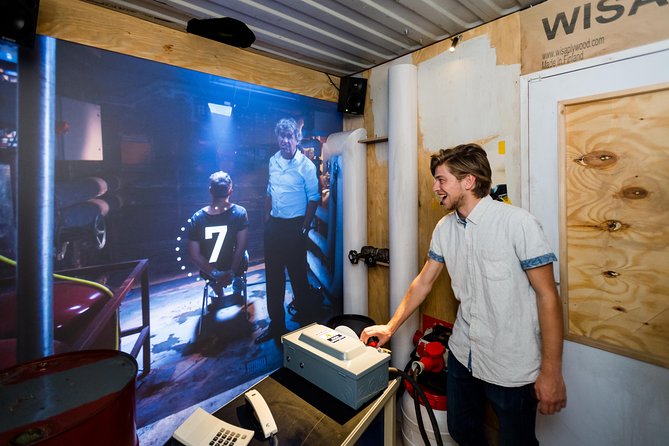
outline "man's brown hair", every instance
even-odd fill
[[[445,164],[448,169],[458,180],[462,180],[466,175],[471,174],[476,178],[476,183],[472,191],[479,199],[489,195],[492,181],[491,178],[492,174],[490,165],[485,151],[478,144],[471,143],[467,144],[462,144],[452,148],[446,149],[442,149],[431,156],[430,165],[431,172],[433,177],[438,166]]]

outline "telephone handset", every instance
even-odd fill
[[[245,399],[248,405],[250,405],[255,417],[260,425],[263,433],[263,438],[268,438],[272,435],[276,434],[278,430],[276,424],[268,406],[262,395],[257,390],[253,389],[245,393]]]
[[[174,438],[184,445],[189,446],[204,446],[216,444],[219,445],[233,443],[237,446],[247,446],[253,438],[255,431],[246,429],[231,424],[219,419],[198,406],[195,411],[179,426],[173,434]]]

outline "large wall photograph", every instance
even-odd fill
[[[146,259],[149,292],[143,295],[139,280],[122,297],[116,325],[111,321],[94,346],[115,347],[131,353],[137,333],[115,339],[118,332],[141,323],[144,302],[150,313],[150,364],[137,355],[141,373],[137,389],[137,426],[141,428],[197,404],[214,404],[227,392],[251,382],[281,366],[281,346],[277,339],[258,339],[279,324],[288,332],[312,322],[324,323],[342,312],[341,277],[335,277],[335,238],[341,237],[341,227],[332,208],[338,195],[330,180],[338,175],[336,162],[324,158],[321,150],[329,135],[342,130],[342,114],[336,111],[337,104],[58,40],[56,44],[54,235],[53,252],[54,270],[104,285],[114,293],[127,277],[115,265]],[[15,266],[18,222],[17,167],[23,150],[17,135],[20,100],[17,91],[23,75],[17,49],[4,43],[0,65],[0,230],[0,305],[3,311],[3,340],[17,337]],[[273,156],[282,176],[299,160],[306,187],[277,179],[271,188],[276,196],[301,186],[316,206],[313,220],[300,239],[282,227],[283,238],[267,229],[277,222],[267,216],[266,200]],[[54,351],[69,351],[93,319],[96,308],[66,301],[54,285]],[[268,243],[271,247],[274,293],[283,297],[284,320],[279,323],[280,312],[268,310],[267,285]],[[195,229],[197,215],[231,212],[232,217]],[[304,266],[308,283],[299,285],[301,297],[294,302],[294,278]],[[280,210],[282,204],[275,201],[271,208],[289,220],[299,209]],[[11,366],[15,356],[3,353],[3,367]],[[295,138],[292,159],[281,154],[290,148],[290,138]],[[79,313],[63,322],[61,316],[76,307]],[[203,255],[205,266],[194,260],[194,252]],[[308,252],[300,257],[302,243]]]

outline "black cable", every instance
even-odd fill
[[[419,431],[424,442],[426,446],[430,446],[429,438],[427,433],[424,427],[424,423],[421,410],[418,395],[417,397],[415,392],[413,395],[409,392],[409,396],[411,396],[413,402],[414,410],[416,417],[416,422],[419,428]],[[410,383],[414,389],[417,385],[416,378],[411,372],[411,368],[413,361],[409,361],[405,367],[404,373],[411,377]],[[412,357],[415,352],[415,348],[412,355]],[[429,410],[430,406],[425,410]]]
[[[416,390],[416,394],[412,395],[412,399],[414,404],[414,408],[416,416],[416,421],[423,441],[426,446],[430,446],[429,438],[425,429],[421,411],[418,399],[417,394],[418,390]],[[398,369],[399,374],[409,381],[413,388],[416,389],[417,385],[411,374],[406,371],[399,372]],[[431,411],[431,407],[427,401],[426,410]],[[392,367],[390,370],[391,374],[393,372]],[[420,390],[422,394],[422,389],[420,389]],[[434,430],[434,423],[433,428]],[[424,398],[424,392],[423,395]]]
[[[335,84],[329,74],[325,73],[329,81],[337,91],[339,91],[339,87]]]
[[[416,394],[419,395],[423,402],[429,417],[435,436],[436,441],[438,446],[443,446],[443,442],[441,436],[436,418],[432,409],[430,403],[422,389],[418,385],[411,375],[394,367],[390,367],[389,372],[395,375],[399,375],[408,380],[415,392],[414,397],[414,406],[416,409],[416,414],[421,435],[426,446],[430,446],[430,442],[423,424],[420,408],[416,399]]]
[[[424,426],[424,422],[422,416],[422,412],[420,409],[420,405],[419,400],[415,392],[414,395],[409,394],[412,398],[414,409],[416,416],[416,421],[419,427],[419,430],[426,446],[430,446],[430,441]],[[416,384],[412,384],[415,386]]]

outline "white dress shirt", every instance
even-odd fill
[[[541,341],[535,292],[524,270],[548,264],[557,260],[537,219],[523,209],[496,201],[488,195],[479,202],[464,221],[454,212],[442,218],[434,229],[429,254],[431,259],[444,263],[448,271],[455,296],[460,302],[449,346],[450,350],[463,365],[467,366],[474,376],[487,382],[508,387],[517,387],[534,382],[538,374],[541,360],[540,345]]]
[[[279,151],[271,157],[269,163],[269,181],[267,192],[272,198],[271,216],[284,219],[296,218],[305,215],[308,201],[320,201],[319,184],[315,164],[298,150],[291,160],[284,159]]]

